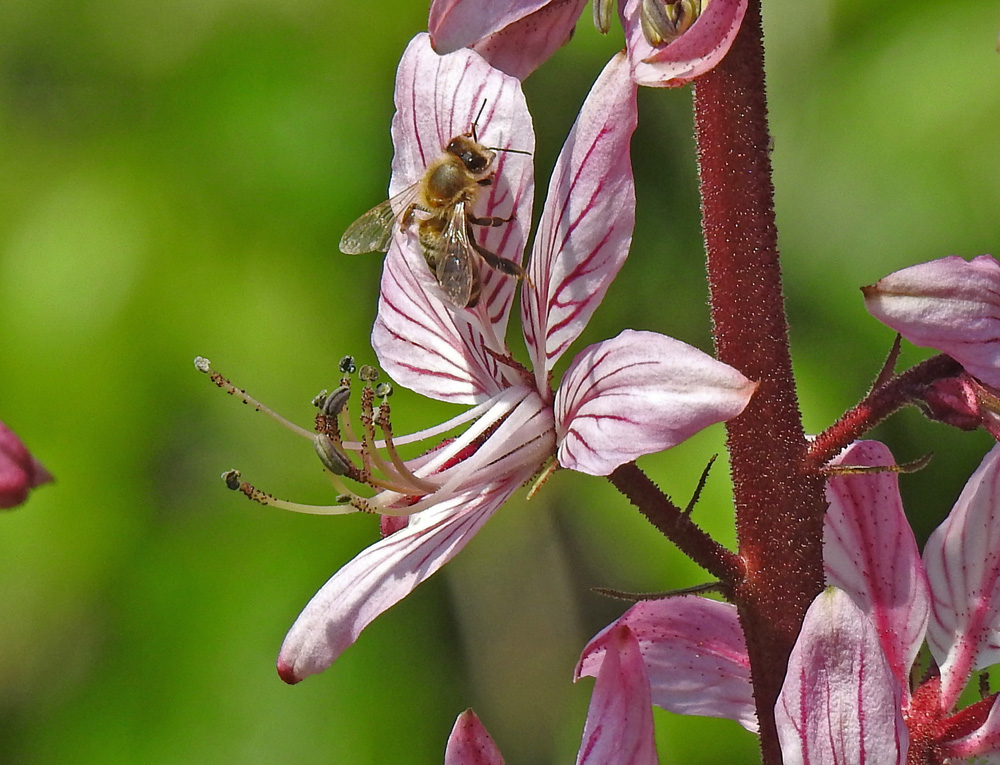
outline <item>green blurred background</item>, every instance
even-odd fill
[[[278,496],[323,503],[333,496],[309,445],[219,392],[191,366],[199,353],[283,414],[308,426],[313,393],[335,382],[341,354],[373,361],[368,344],[381,259],[341,257],[336,244],[347,224],[385,195],[392,149],[388,134],[395,64],[410,37],[427,25],[424,3],[295,0],[4,0],[0,41],[0,413],[59,479],[0,520],[0,762],[23,762],[439,763],[454,717],[473,705],[512,763],[569,763],[578,744],[593,681],[569,682],[584,641],[624,608],[589,591],[595,585],[646,591],[692,585],[704,579],[599,479],[559,473],[529,505],[520,493],[446,570],[376,622],[332,669],[293,688],[280,683],[272,664],[284,632],[321,582],[377,535],[374,518],[311,518],[263,508],[225,490],[218,474],[231,467]],[[795,357],[806,426],[818,431],[864,393],[893,337],[865,314],[858,287],[902,266],[957,252],[966,257],[1000,249],[1000,55],[995,50],[1000,19],[994,0],[967,0],[947,8],[903,2],[769,0],[765,3],[777,202]],[[593,342],[627,327],[659,330],[710,350],[688,91],[643,91],[633,154],[640,206],[632,255],[582,341]],[[919,538],[936,526],[991,442],[983,433],[960,434],[906,412],[879,430],[901,461],[935,452],[930,468],[903,481]],[[597,36],[585,15],[573,42],[525,83],[540,141],[536,159],[541,186],[590,84],[621,41]],[[756,741],[732,722],[678,717],[656,711],[662,761],[755,763]],[[686,501],[708,456],[721,448],[722,429],[642,462],[670,493]],[[733,543],[726,468],[717,466],[696,515],[719,539]],[[394,400],[398,432],[438,421],[446,409],[400,391]],[[908,348],[907,363],[929,354]]]

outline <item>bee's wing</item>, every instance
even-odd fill
[[[478,258],[467,236],[466,212],[464,203],[458,203],[450,213],[449,221],[444,233],[445,247],[435,263],[435,278],[449,302],[460,308],[473,307],[478,300],[480,286],[478,267]]]
[[[344,254],[359,254],[378,251],[384,252],[388,250],[391,240],[394,226],[405,215],[416,198],[419,190],[419,182],[414,184],[368,211],[350,225],[341,238],[339,248]]]

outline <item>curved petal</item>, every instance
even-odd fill
[[[682,35],[668,44],[654,48],[646,41],[641,29],[639,9],[641,0],[628,0],[625,7],[625,18],[628,53],[632,68],[632,76],[639,85],[658,87],[682,85],[708,71],[718,64],[728,51],[738,32],[747,8],[747,0],[711,0],[695,23]]]
[[[993,387],[1000,387],[1000,264],[992,256],[984,255],[969,261],[957,256],[946,257],[900,270],[863,289],[867,309],[876,318],[898,332],[915,345],[933,348],[947,354],[963,365],[970,374]]]
[[[674,713],[728,718],[755,732],[757,727],[747,652],[735,606],[695,596],[682,596],[659,600],[643,601],[630,608],[623,616],[592,639],[584,650],[574,676],[596,676],[601,669],[612,634],[623,625],[628,627],[638,640],[648,674],[654,704]]]
[[[575,358],[557,391],[554,403],[559,464],[591,475],[607,475],[617,467],[640,456],[670,448],[709,425],[731,419],[743,410],[757,386],[737,371],[683,342],[656,333],[626,330],[617,337],[588,347]]]
[[[520,480],[509,480],[449,500],[413,516],[408,526],[368,547],[336,573],[316,594],[301,613],[284,640],[277,662],[278,673],[285,682],[292,684],[328,668],[375,618],[407,595],[460,551],[519,484]]]
[[[1000,662],[1000,445],[993,448],[967,483],[949,516],[930,536],[924,550],[924,561],[932,593],[932,609],[927,638],[931,650],[941,669],[942,708],[948,709],[955,703],[972,671]]]
[[[444,765],[504,765],[504,760],[496,744],[472,709],[468,709],[459,716],[449,737],[445,755]]]
[[[491,35],[550,4],[552,0],[432,0],[429,15],[428,28],[434,49],[443,55],[470,46]]]
[[[489,322],[483,321],[479,305],[475,311],[458,312],[436,297],[428,286],[433,281],[428,273],[422,257],[411,249],[399,247],[395,239],[387,255],[383,271],[377,315],[372,334],[372,345],[382,369],[399,384],[433,399],[468,404],[479,403],[497,394],[504,385],[504,369],[487,349],[498,350]]]
[[[652,765],[658,762],[655,745],[649,682],[640,647],[636,637],[627,626],[617,625],[608,633],[603,659],[598,672],[576,765]]]
[[[627,62],[622,53],[612,58],[594,85],[561,152],[552,175],[528,270],[528,280],[522,294],[522,313],[525,336],[540,392],[547,390],[549,370],[582,331],[627,257],[635,221],[635,192],[630,156],[630,140],[637,123],[636,90],[628,76]]]
[[[989,710],[985,720],[969,734],[953,741],[939,742],[938,747],[943,756],[957,758],[969,758],[976,757],[970,761],[982,765],[995,765],[1000,759],[1000,710],[1000,706],[996,703],[998,697],[994,695],[991,699],[983,700],[980,704],[989,704]],[[965,708],[960,714],[967,714],[971,708]],[[990,758],[983,758],[982,755],[994,755]]]
[[[902,714],[899,687],[882,652],[877,632],[848,595],[834,588],[829,588],[818,596],[808,610],[799,636],[790,656],[786,677],[775,708],[775,719],[785,765],[841,765],[848,763],[875,765],[905,764],[908,745],[908,733]]]
[[[480,55],[465,48],[441,57],[432,50],[428,34],[418,34],[408,46],[398,66],[395,95],[396,112],[392,122],[392,136],[395,149],[390,186],[390,197],[421,181],[429,164],[442,153],[451,139],[474,129],[481,144],[497,150],[493,183],[482,190],[472,212],[478,216],[513,217],[511,221],[496,227],[475,227],[476,242],[497,255],[521,263],[531,220],[533,173],[534,132],[519,81],[490,66]],[[480,304],[486,308],[498,337],[503,337],[517,281],[483,266]],[[414,231],[407,231],[403,237],[409,247],[420,252]],[[507,148],[527,153],[511,153]]]
[[[551,0],[536,11],[479,40],[470,47],[484,57],[492,66],[522,81],[549,58],[553,53],[569,41],[586,0]]]
[[[896,472],[836,476],[829,479],[825,493],[830,504],[824,523],[824,559],[828,583],[845,591],[872,621],[881,640],[883,650],[904,695],[908,697],[909,671],[924,638],[930,610],[929,588],[914,536],[903,509]],[[894,465],[895,461],[888,448],[876,441],[862,441],[854,444],[833,461],[834,465],[857,466]]]

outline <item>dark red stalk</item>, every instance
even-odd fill
[[[739,547],[745,573],[733,593],[747,641],[765,765],[782,763],[773,714],[791,650],[808,606],[824,585],[822,559],[823,477],[802,469],[807,448],[800,417],[790,357],[778,258],[766,107],[760,0],[752,0],[732,49],[718,67],[696,81],[694,97],[703,222],[717,357],[760,383],[746,410],[727,425]]]

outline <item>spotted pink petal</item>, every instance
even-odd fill
[[[428,34],[418,34],[408,46],[398,66],[395,96],[396,111],[392,124],[392,136],[395,149],[389,195],[395,195],[422,179],[430,162],[440,156],[452,138],[471,131],[478,114],[476,133],[481,143],[497,150],[515,149],[526,154],[497,151],[493,183],[481,193],[473,212],[478,216],[515,217],[499,227],[473,227],[478,243],[499,256],[521,263],[530,226],[532,209],[534,132],[519,81],[490,66],[480,55],[465,48],[441,57],[432,50]],[[516,282],[513,278],[482,267],[483,290],[480,298],[499,337],[504,336]],[[402,236],[407,246],[419,253],[414,226]]]
[[[950,515],[930,536],[924,550],[924,561],[932,593],[932,608],[927,638],[931,651],[941,668],[942,684],[942,707],[947,710],[956,702],[972,671],[1000,662],[1000,444],[992,449],[966,484]]]
[[[958,256],[947,257],[900,270],[863,289],[867,309],[873,316],[901,334],[915,345],[934,348],[954,358],[973,376],[993,387],[1000,387],[1000,264],[992,256],[982,255],[969,262]]]
[[[976,758],[969,761],[986,765],[995,765],[1000,760],[1000,707],[995,696],[986,719],[979,727],[969,734],[957,740],[938,743],[942,756],[954,758]],[[984,759],[983,755],[994,755]]]
[[[730,718],[753,732],[757,730],[747,650],[734,605],[694,596],[681,597],[639,602],[588,643],[576,668],[575,677],[597,675],[606,659],[608,646],[616,629],[626,625],[638,641],[651,685],[652,703],[674,713]]]
[[[459,552],[504,501],[527,476],[518,476],[453,498],[412,516],[407,527],[371,545],[338,571],[316,594],[301,613],[284,640],[277,662],[278,673],[286,683],[296,683],[329,667],[375,618],[406,596]]]
[[[786,677],[775,708],[775,716],[784,765],[903,765],[906,761],[908,734],[902,715],[899,687],[885,658],[875,629],[846,593],[831,587],[819,595],[808,610],[799,636],[790,657]]]
[[[469,708],[458,717],[448,740],[444,761],[445,765],[504,765],[504,761],[499,749],[473,710]]]
[[[627,626],[619,625],[612,628],[608,634],[603,659],[599,668],[576,765],[651,765],[658,762],[655,745],[649,682],[638,640]]]
[[[606,476],[618,466],[643,455],[668,449],[708,426],[737,416],[746,405],[757,386],[737,371],[683,342],[656,333],[626,330],[615,338],[587,347],[574,360],[564,376],[554,401],[559,465],[589,474]]]
[[[539,390],[547,390],[547,377],[555,362],[582,331],[627,257],[634,227],[635,195],[629,143],[637,121],[635,86],[629,81],[627,60],[620,53],[609,62],[591,90],[556,163],[535,240],[522,300],[522,322]]]
[[[9,429],[4,423],[0,421],[0,509],[9,509],[21,504],[26,500],[31,489],[54,480],[52,476],[45,468],[28,450],[14,432]]]
[[[640,0],[628,0],[625,6],[625,18],[627,46],[633,77],[639,85],[658,87],[673,87],[685,84],[716,66],[727,53],[740,28],[747,6],[747,0],[712,0],[689,30],[671,43],[654,48],[646,41],[642,33],[639,14]]]
[[[828,583],[845,591],[872,621],[881,640],[884,653],[905,697],[909,695],[909,671],[923,641],[930,608],[929,588],[914,536],[903,509],[896,472],[853,474],[830,478],[826,492],[830,506],[825,518],[824,533],[824,559]],[[896,465],[889,449],[877,441],[861,441],[849,447],[831,464],[843,466]]]

